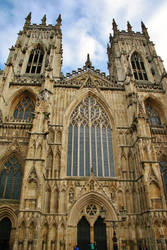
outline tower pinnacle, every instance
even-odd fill
[[[115,36],[118,32],[117,26],[118,26],[115,21],[115,19],[113,19],[113,24],[112,22],[114,34]]]
[[[148,41],[150,38],[146,27],[144,23],[143,22],[142,20],[141,22],[141,26],[143,34]]]
[[[46,26],[46,13],[41,20],[42,21],[41,25]]]
[[[90,60],[90,57],[88,53],[87,55],[87,62],[86,60],[85,65],[87,68],[91,68],[92,64]]]
[[[129,33],[132,33],[133,32],[132,27],[129,21],[127,23],[127,29]]]
[[[31,12],[30,12],[25,19],[25,23],[24,26],[29,26],[31,23]]]

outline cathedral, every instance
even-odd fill
[[[108,71],[108,75],[93,67],[89,53],[86,58],[82,68],[76,69],[66,75],[62,74],[63,55],[62,36],[61,28],[62,20],[59,14],[55,25],[47,25],[45,14],[40,24],[31,24],[31,12],[25,19],[24,27],[18,34],[16,44],[12,46],[4,69],[0,71],[0,226],[0,250],[72,250],[76,244],[80,250],[92,249],[96,246],[98,250],[167,250],[167,92],[167,76],[162,60],[156,52],[145,25],[141,22],[141,32],[134,32],[130,23],[127,23],[127,30],[119,30],[113,18],[113,31],[106,46]]]

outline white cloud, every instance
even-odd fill
[[[155,43],[155,47],[158,54],[159,55],[163,58],[161,59],[164,60],[164,64],[167,70],[167,55],[166,51],[167,45],[167,34],[166,30],[167,22],[167,2],[163,2],[165,3],[159,8],[156,11],[153,15],[148,21],[147,23],[148,29],[149,35],[150,33],[151,40]]]
[[[147,1],[143,0],[116,0],[90,0],[88,3],[88,0],[47,0],[49,1],[41,0],[31,0],[27,1],[17,0],[7,0],[11,2],[12,7],[7,11],[1,7],[0,14],[0,35],[1,39],[0,44],[0,63],[5,62],[8,55],[8,49],[16,40],[18,31],[23,28],[24,19],[31,10],[32,14],[32,23],[40,23],[43,16],[45,13],[47,16],[47,23],[55,24],[58,14],[61,13],[63,21],[62,25],[63,33],[63,68],[66,72],[66,68],[71,70],[82,66],[85,62],[87,53],[90,53],[91,59],[95,66],[107,71],[107,60],[106,49],[109,35],[112,31],[112,19],[115,18],[119,29],[126,29],[126,21],[129,20],[134,27],[134,30],[139,31],[138,26],[136,29],[136,22],[139,26],[141,19],[147,20],[152,13],[152,18],[146,22],[153,41],[156,41],[158,53],[167,61],[167,58],[164,58],[165,44],[166,38],[161,37],[166,35],[165,32],[161,31],[158,22],[163,28],[163,24],[165,15],[166,4],[160,9],[151,7],[155,1],[151,0]],[[157,3],[160,5],[164,0],[161,0]]]

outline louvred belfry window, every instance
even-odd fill
[[[18,120],[32,120],[33,116],[34,109],[35,107],[33,102],[29,96],[24,95],[20,100],[15,109],[13,115],[14,118]]]
[[[67,171],[67,176],[89,176],[92,168],[95,176],[114,176],[114,165],[113,160],[112,141],[112,137],[110,124],[109,119],[102,106],[93,98],[93,97],[89,96],[82,100],[72,113],[70,118],[70,122],[68,130],[68,148]]]
[[[153,127],[160,126],[161,126],[161,122],[158,112],[153,108],[149,102],[146,102],[145,106],[146,110],[147,118],[149,125]]]
[[[36,74],[40,74],[41,72],[42,64],[44,55],[44,51],[43,50],[40,46],[39,44],[37,47],[38,48],[33,49],[31,52],[27,66],[26,71],[26,73]]]
[[[148,80],[147,74],[146,72],[144,63],[142,57],[136,52],[134,52],[131,58],[131,62],[134,76],[135,80]]]
[[[0,172],[0,198],[9,199],[14,199],[18,200],[20,196],[21,184],[22,174],[21,170],[21,166],[15,156],[12,156],[4,165]]]

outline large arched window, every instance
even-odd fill
[[[136,52],[134,52],[131,58],[131,62],[133,71],[134,77],[136,80],[148,80],[148,79],[145,68],[143,60],[141,56]]]
[[[40,46],[39,44],[37,47],[38,48],[33,49],[31,52],[27,66],[26,71],[26,73],[39,74],[41,71],[44,54],[44,51],[43,50]]]
[[[14,119],[21,120],[32,120],[33,116],[33,112],[35,107],[33,102],[32,99],[28,96],[30,95],[23,95],[15,108],[13,115]]]
[[[9,199],[14,199],[18,200],[20,196],[21,184],[22,174],[21,170],[21,166],[16,157],[14,156],[13,156],[8,160],[7,160],[3,167],[0,171],[0,198]]]
[[[153,127],[160,126],[161,126],[161,122],[158,112],[154,109],[149,101],[150,100],[146,101],[145,105],[147,118],[149,125]]]
[[[109,119],[103,108],[95,99],[89,96],[82,100],[72,113],[70,119],[70,123],[68,131],[68,148],[67,171],[67,176],[89,176],[92,169],[95,176],[114,176],[113,152],[112,149],[112,140],[111,129]]]
[[[163,180],[164,189],[166,198],[167,200],[167,161],[160,161],[160,169],[162,177],[162,182]]]

